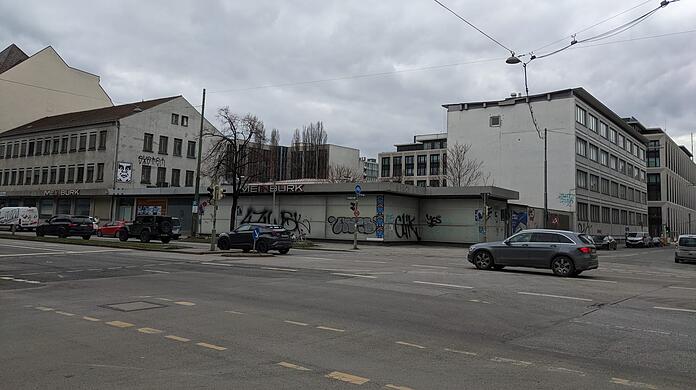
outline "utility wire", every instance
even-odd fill
[[[67,94],[75,96],[88,98],[96,100],[103,100],[103,98],[76,93],[69,91],[57,89],[49,88],[33,84],[20,82],[12,80],[1,78],[0,77],[0,81],[31,87],[50,91],[54,92]]]
[[[461,20],[476,30],[495,43],[508,51],[514,55],[514,51],[507,47],[479,28],[474,25],[470,22],[448,7],[438,0],[432,0]]]
[[[531,103],[529,99],[529,93],[527,73],[527,63],[523,63],[523,67],[525,87],[525,91],[526,95],[525,100],[529,110],[531,118],[538,136],[541,139],[543,139],[542,135],[535,117],[533,109]]]

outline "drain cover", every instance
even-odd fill
[[[126,312],[144,310],[166,307],[166,305],[154,303],[143,301],[135,301],[131,302],[128,302],[105,305],[103,307],[109,308],[115,310]]]

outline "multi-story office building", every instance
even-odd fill
[[[363,180],[367,182],[377,182],[379,175],[379,164],[375,158],[360,157],[360,159],[363,166]]]
[[[397,151],[379,153],[378,157],[379,163],[379,181],[397,182],[410,185],[438,187],[447,185],[446,174],[447,142],[447,133],[416,135],[412,143],[395,145]]]
[[[548,189],[549,227],[572,229],[585,232],[622,235],[627,231],[647,229],[647,202],[645,137],[583,88],[572,88],[524,97],[516,94],[504,100],[475,102],[443,105],[447,110],[448,144],[470,144],[469,158],[482,162],[481,170],[490,175],[492,184],[518,191],[520,195],[519,204],[530,207],[534,212],[525,218],[529,227],[543,226],[544,188],[544,128],[548,129]],[[538,133],[530,115],[531,108],[540,129]],[[531,223],[533,214],[537,222]]]
[[[692,159],[692,154],[686,147],[678,145],[660,128],[646,128],[634,118],[626,118],[629,124],[640,131],[648,139],[647,157],[648,226],[651,236],[660,236],[667,235],[674,239],[680,234],[692,233],[696,223],[696,194],[696,165]]]
[[[190,223],[198,152],[198,139],[201,116],[182,96],[176,96],[92,110],[82,111],[43,118],[0,134],[0,206],[37,206],[42,219],[57,214],[75,214],[96,216],[104,220],[131,219],[138,214],[162,214],[182,218],[182,227],[190,227]],[[206,121],[206,128],[213,129],[212,125]]]

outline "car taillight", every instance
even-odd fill
[[[581,253],[587,254],[591,253],[591,248],[589,247],[580,247],[579,250]]]
[[[78,225],[74,223],[70,223],[68,226],[72,228],[75,227],[79,226]]]

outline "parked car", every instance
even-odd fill
[[[38,209],[35,207],[4,207],[0,209],[0,226],[7,226],[11,230],[14,225],[16,231],[29,230],[33,230],[39,225],[39,218]]]
[[[291,248],[293,240],[290,232],[278,225],[266,224],[243,224],[234,230],[228,233],[222,233],[218,236],[217,245],[221,250],[238,249],[242,249],[245,253],[253,249],[261,253],[264,253],[270,250],[277,250],[281,254],[287,254]],[[254,229],[259,229],[260,235],[254,246],[253,233]]]
[[[634,247],[644,247],[642,248],[652,247],[652,239],[647,232],[630,232],[626,234],[626,244],[625,244],[627,248]]]
[[[612,236],[608,235],[591,235],[597,249],[617,250],[618,245],[616,240]]]
[[[181,222],[179,218],[173,217],[172,218],[172,239],[177,240],[180,238],[181,228]]]
[[[486,270],[493,269],[501,269],[507,266],[541,268],[550,268],[556,275],[565,277],[578,275],[584,271],[598,268],[598,258],[595,245],[590,236],[568,231],[541,229],[531,229],[522,231],[501,242],[492,242],[475,244],[469,248],[468,261],[475,265],[478,269]]]
[[[81,236],[84,240],[89,240],[93,231],[92,221],[88,217],[82,216],[58,215],[50,218],[45,222],[36,227],[36,235],[40,237],[47,235],[54,235],[63,238],[70,236]]]
[[[140,216],[136,216],[135,220],[131,223],[127,223],[124,228],[119,230],[118,237],[120,241],[126,241],[131,237],[138,237],[142,243],[146,243],[153,239],[157,239],[164,243],[170,242],[172,235],[172,229],[173,227],[172,218],[168,216],[149,216],[144,215]]]
[[[678,239],[677,244],[675,251],[675,263],[688,262],[692,261],[696,261],[696,235],[680,235]]]
[[[97,228],[97,236],[101,237],[105,236],[118,237],[121,229],[125,228],[127,221],[115,221],[104,224],[106,225]]]
[[[659,237],[652,237],[652,246],[655,247],[660,247],[664,246],[663,243],[662,239]]]

